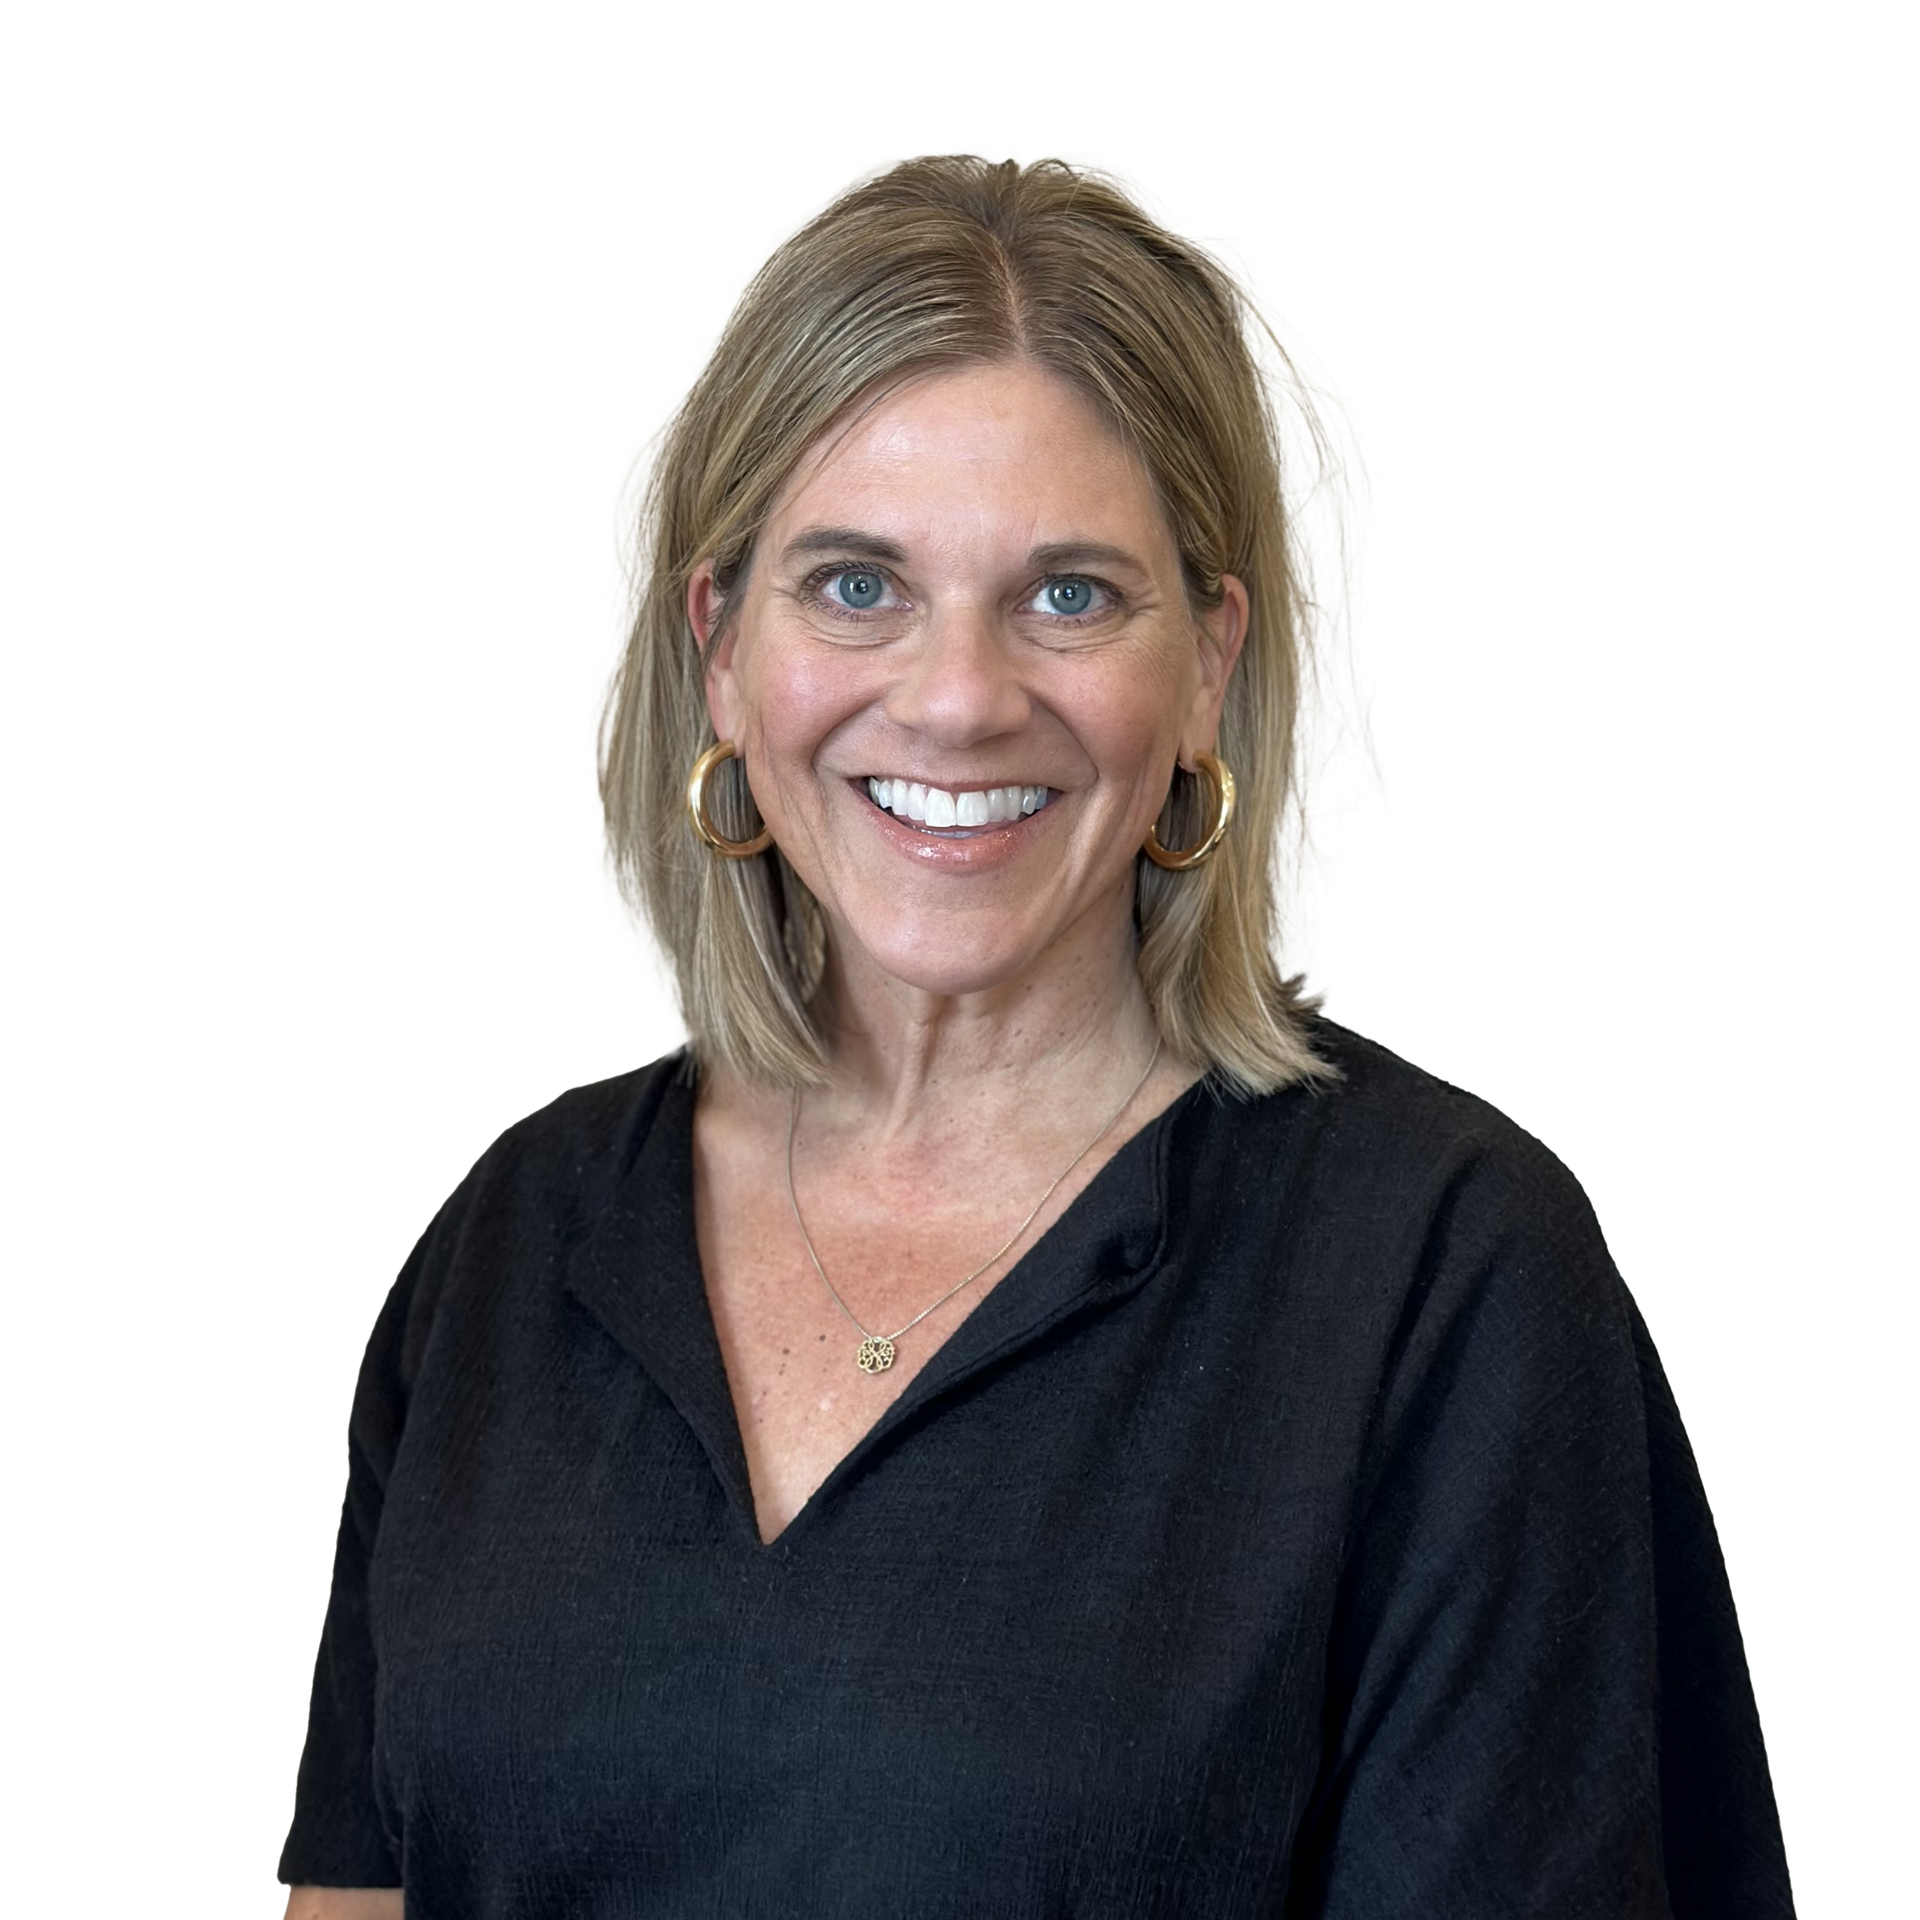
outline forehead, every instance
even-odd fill
[[[775,504],[768,528],[776,547],[801,526],[828,524],[880,534],[913,550],[1004,541],[1020,548],[1073,538],[1132,544],[1172,558],[1172,545],[1154,488],[1137,456],[1088,400],[1065,381],[1025,362],[978,365],[921,375],[885,392],[828,432],[803,456]]]

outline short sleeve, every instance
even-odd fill
[[[398,1887],[402,1881],[396,1849],[385,1830],[374,1792],[376,1660],[370,1622],[369,1573],[387,1486],[405,1420],[409,1351],[418,1333],[422,1272],[434,1231],[431,1227],[398,1278],[375,1325],[361,1368],[349,1427],[348,1482],[337,1542],[329,1601],[315,1667],[307,1734],[297,1777],[295,1812],[278,1868],[284,1884],[344,1887]]]
[[[1420,1271],[1381,1391],[1331,1646],[1323,1773],[1300,1840],[1293,1912],[1319,1920],[1550,1915],[1556,1920],[1776,1920],[1793,1912],[1766,1762],[1727,1582],[1698,1477],[1654,1353],[1579,1188],[1554,1159],[1532,1145],[1502,1144],[1461,1171],[1430,1220]]]

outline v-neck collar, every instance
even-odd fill
[[[1205,1080],[1188,1089],[1133,1135],[928,1360],[907,1388],[853,1445],[779,1534],[761,1543],[744,1446],[700,1264],[693,1197],[693,1121],[696,1095],[691,1073],[663,1063],[664,1082],[642,1142],[570,1261],[566,1285],[649,1375],[697,1437],[737,1517],[757,1550],[784,1550],[803,1534],[848,1477],[905,1425],[967,1380],[1035,1343],[1074,1313],[1118,1301],[1145,1283],[1157,1265],[1165,1230],[1168,1150],[1175,1125],[1203,1094]]]

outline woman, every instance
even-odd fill
[[[299,1913],[413,1914],[1779,1915],[1792,1911],[1764,1756],[1713,1531],[1659,1367],[1578,1188],[1545,1150],[1488,1108],[1325,1021],[1273,967],[1270,870],[1289,781],[1303,610],[1268,409],[1232,283],[1100,180],[1063,167],[913,162],[848,195],[776,254],[750,289],[663,450],[651,506],[651,569],[603,736],[603,795],[619,865],[677,966],[689,1052],[559,1101],[497,1142],[427,1230],[374,1331],[354,1408],[349,1489],[293,1829],[281,1865]]]

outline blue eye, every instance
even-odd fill
[[[890,611],[884,604],[888,576],[876,566],[860,566],[849,561],[835,561],[806,575],[806,593],[817,607],[841,620],[858,620],[861,613]],[[1036,587],[1026,612],[1040,612],[1058,626],[1090,626],[1094,620],[1105,620],[1126,604],[1113,588],[1087,574],[1056,574]],[[1101,605],[1093,605],[1099,595],[1106,597]]]
[[[861,570],[848,570],[835,575],[830,583],[833,594],[844,606],[857,610],[870,609],[879,603],[885,591],[885,584],[881,576],[874,572]]]

